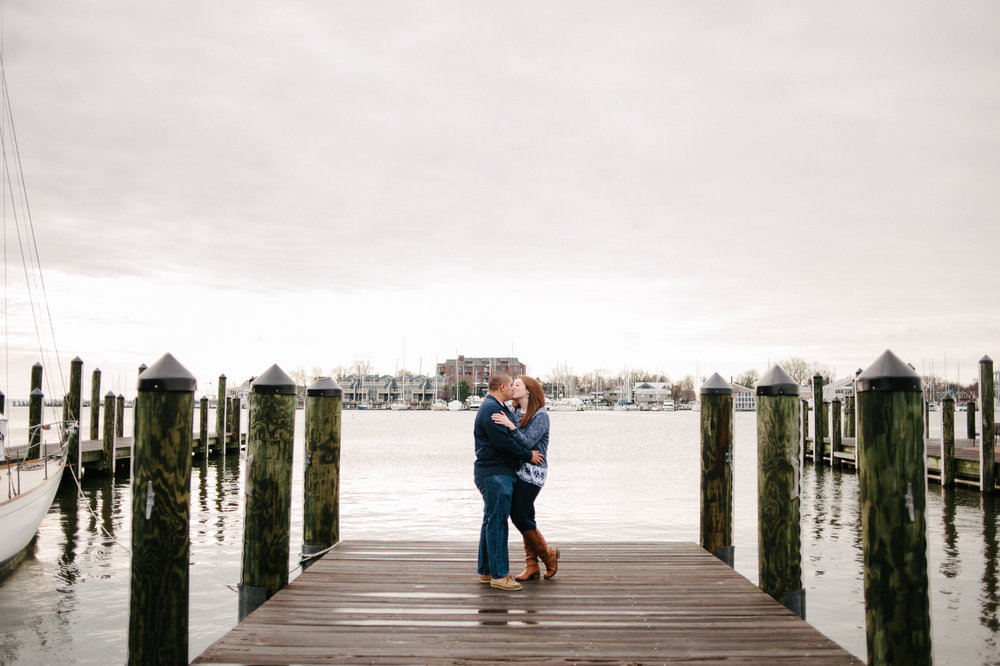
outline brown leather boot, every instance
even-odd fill
[[[544,576],[547,579],[555,575],[557,571],[559,553],[558,549],[549,547],[540,532],[536,529],[527,531],[523,535],[527,544],[531,546],[533,550],[541,559],[546,569]]]
[[[527,534],[523,535],[525,558],[525,569],[514,579],[521,582],[538,579],[540,576],[540,569],[538,563],[538,557],[529,540]]]

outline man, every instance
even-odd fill
[[[489,392],[477,412],[474,429],[476,460],[474,466],[475,482],[484,499],[484,511],[479,544],[478,567],[481,582],[503,590],[521,590],[521,585],[509,574],[508,533],[508,521],[516,471],[524,460],[537,464],[542,461],[542,453],[522,447],[511,435],[507,428],[493,422],[491,416],[500,411],[513,418],[504,403],[512,398],[512,376],[506,373],[499,372],[490,376],[488,387]]]

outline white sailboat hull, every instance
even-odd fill
[[[34,535],[50,507],[59,485],[63,469],[63,460],[48,462],[48,473],[46,478],[45,464],[40,460],[36,466],[28,468],[22,467],[19,475],[16,465],[2,467],[0,492],[3,499],[0,503],[0,533],[3,537],[0,541],[0,569],[5,566],[23,551]],[[19,487],[20,492],[12,497],[7,496],[12,492],[16,492]]]

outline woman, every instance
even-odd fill
[[[541,463],[537,465],[526,462],[518,469],[511,504],[510,518],[523,537],[526,563],[525,570],[514,579],[520,581],[538,579],[540,572],[538,558],[542,560],[546,569],[544,578],[550,578],[556,574],[559,551],[548,546],[537,528],[535,521],[534,501],[544,484],[547,472],[547,449],[549,438],[549,419],[545,408],[545,398],[540,382],[530,377],[519,377],[512,383],[515,423],[503,413],[493,414],[493,421],[512,430],[512,435],[520,444],[539,451],[544,457]]]

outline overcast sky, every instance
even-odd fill
[[[366,358],[380,371],[423,370],[454,356],[516,355],[539,377],[564,364],[576,373],[637,367],[671,374],[731,375],[794,355],[844,374],[869,365],[887,348],[924,370],[970,382],[984,353],[1000,359],[1000,224],[1000,4],[989,2],[329,2],[186,1],[165,3],[6,0],[3,12],[3,57],[48,295],[63,364],[77,354],[123,391],[134,390],[134,369],[171,351],[198,379],[201,393],[220,372],[237,382],[271,366],[329,369]],[[39,358],[13,347],[10,368]],[[8,394],[20,395],[28,377],[17,375]]]

